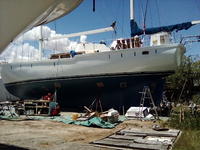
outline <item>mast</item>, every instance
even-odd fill
[[[134,8],[134,0],[130,0],[130,25],[131,33],[131,37],[136,36],[132,34],[132,33],[136,32],[134,31],[138,29],[137,23],[135,21]]]
[[[130,20],[134,20],[135,16],[134,15],[134,0],[130,0]]]

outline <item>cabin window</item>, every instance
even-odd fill
[[[158,43],[158,41],[157,40],[153,40],[153,45],[157,45]]]
[[[134,52],[134,56],[136,56],[136,52]]]
[[[121,57],[122,59],[123,55],[121,52]]]
[[[148,55],[149,53],[149,51],[144,51],[143,50],[142,55]]]
[[[33,65],[31,63],[31,69]]]
[[[165,43],[165,38],[163,34],[161,37],[160,35],[160,43],[163,44]]]
[[[157,54],[157,50],[155,50],[156,55]]]
[[[10,67],[12,71],[12,66],[10,66]]]

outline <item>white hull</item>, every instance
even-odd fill
[[[26,81],[34,81],[46,79],[77,77],[93,76],[100,75],[126,74],[155,73],[165,73],[174,72],[179,65],[180,65],[183,54],[185,52],[185,48],[181,45],[177,44],[172,44],[168,45],[154,46],[149,47],[110,51],[98,53],[85,54],[81,55],[77,55],[73,58],[55,59],[39,61],[5,64],[2,68],[2,79],[5,84],[14,83],[18,83]],[[143,52],[148,52],[148,54],[143,54]]]
[[[5,49],[7,45],[15,39],[17,35],[24,32],[33,27],[39,25],[47,23],[56,19],[70,12],[78,6],[82,1],[83,0],[1,0],[0,3],[0,35],[0,53]]]

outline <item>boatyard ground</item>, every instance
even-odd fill
[[[141,129],[151,129],[154,124],[159,124],[162,126],[172,126],[169,121],[158,121],[160,122],[133,120],[127,120],[112,129],[104,129],[100,128],[79,126],[79,125],[66,124],[59,122],[48,120],[37,120],[21,119],[19,120],[0,120],[0,149],[3,150],[15,149],[16,150],[38,150],[42,149],[55,150],[70,149],[74,150],[85,149],[91,150],[108,149],[110,148],[105,148],[95,147],[94,145],[88,144],[94,141],[104,138],[122,129],[136,128]],[[187,150],[189,149],[198,150],[200,146],[199,142],[200,138],[200,130],[193,127],[193,129],[189,128],[183,128],[186,126],[182,126],[182,133],[180,137],[176,143],[173,149],[176,150]],[[62,115],[71,115],[72,113],[61,112]],[[175,119],[173,122],[180,126]]]
[[[125,121],[112,129],[106,129],[90,127],[79,126],[77,125],[65,124],[61,122],[58,122],[46,120],[19,120],[15,121],[11,120],[0,120],[0,149],[17,149],[21,150],[25,149],[36,150],[45,149],[52,150],[71,149],[75,150],[82,149],[109,149],[107,148],[103,148],[95,147],[89,143],[93,141],[101,139],[110,135],[122,129],[135,127],[138,128],[151,128],[154,122],[135,120],[129,120]]]

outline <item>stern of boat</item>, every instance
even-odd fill
[[[186,49],[184,45],[183,44],[179,44],[177,47],[176,54],[176,61],[178,68],[182,63],[183,58],[185,51],[186,53]]]

